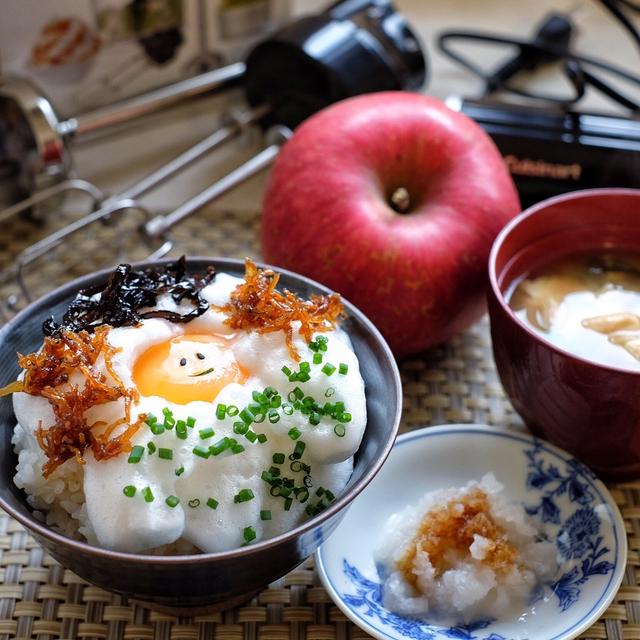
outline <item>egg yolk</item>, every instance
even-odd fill
[[[229,384],[235,382],[242,384],[249,378],[248,372],[239,365],[230,348],[230,338],[215,334],[185,334],[153,346],[143,353],[134,364],[133,373],[133,380],[142,396],[158,396],[176,404],[187,404],[193,401],[213,401],[220,391]]]

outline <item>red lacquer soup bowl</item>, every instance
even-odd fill
[[[543,334],[525,325],[509,306],[507,298],[515,283],[531,272],[569,254],[580,252],[628,252],[640,254],[640,190],[618,189],[600,189],[573,192],[538,203],[515,218],[504,228],[495,241],[489,260],[489,309],[494,356],[502,383],[516,410],[534,433],[571,452],[603,477],[621,480],[640,478],[640,364],[637,372],[600,364],[569,352],[547,340]]]

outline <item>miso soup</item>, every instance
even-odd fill
[[[548,341],[567,351],[584,358],[605,365],[628,369],[640,370],[640,254],[599,253],[574,255],[552,262],[529,274],[515,285],[507,298],[511,307],[522,321],[545,337]]]

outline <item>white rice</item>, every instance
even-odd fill
[[[427,613],[443,618],[466,622],[483,618],[497,618],[512,610],[526,608],[537,585],[553,576],[557,567],[554,544],[539,539],[537,530],[530,523],[522,506],[508,501],[502,493],[503,487],[492,474],[487,474],[478,482],[472,482],[462,488],[449,488],[428,493],[418,502],[391,516],[383,528],[376,552],[376,560],[383,578],[383,599],[385,607],[398,613],[409,615],[419,615]],[[519,551],[519,557],[507,571],[496,571],[484,561],[491,542],[477,533],[466,554],[450,553],[445,556],[445,567],[439,574],[425,549],[418,549],[411,568],[416,586],[407,581],[398,564],[404,557],[414,540],[425,515],[452,502],[461,501],[473,489],[480,489],[487,494],[489,501],[489,514],[494,523],[503,529],[509,543]]]

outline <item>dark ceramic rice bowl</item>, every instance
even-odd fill
[[[387,457],[395,439],[401,415],[401,382],[395,361],[383,338],[368,319],[353,306],[345,302],[348,319],[342,324],[351,337],[366,386],[368,421],[364,437],[355,458],[354,471],[344,491],[328,509],[285,534],[243,548],[220,553],[183,556],[151,556],[113,552],[70,539],[49,528],[34,517],[23,492],[15,487],[13,480],[17,459],[10,442],[15,422],[11,397],[0,398],[0,507],[25,526],[56,560],[88,581],[103,588],[147,602],[170,607],[193,607],[234,601],[254,593],[291,570],[313,553],[338,524],[350,503],[374,477]],[[85,276],[59,288],[32,304],[0,330],[0,387],[15,379],[19,371],[15,352],[27,353],[38,349],[42,341],[41,322],[52,314],[58,318],[79,289],[104,281],[111,271],[107,270]],[[226,259],[189,258],[187,262],[189,271],[202,272],[211,264],[219,271],[242,277],[244,267],[241,261]],[[328,293],[327,289],[309,279],[277,268],[281,275],[280,285],[306,297],[313,293]],[[147,267],[153,263],[143,263],[137,266]]]

